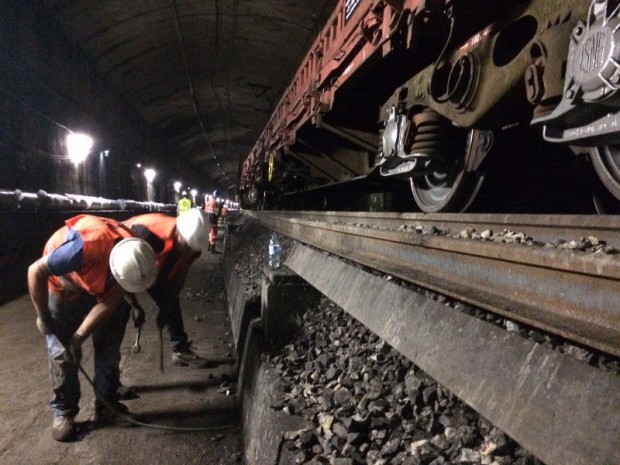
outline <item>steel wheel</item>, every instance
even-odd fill
[[[422,176],[409,178],[414,199],[420,210],[427,213],[448,212],[463,212],[468,208],[475,198],[484,179],[483,175],[477,170],[465,171],[465,161],[473,152],[478,149],[472,141],[478,139],[474,136],[475,130],[471,130],[466,139],[462,157],[450,164],[436,164],[433,171],[429,174]],[[451,156],[446,156],[445,159],[449,160]]]
[[[620,205],[620,145],[611,145],[609,146],[604,146],[591,149],[590,154],[591,161],[598,176],[602,183],[614,198],[616,204],[614,209],[617,211]]]

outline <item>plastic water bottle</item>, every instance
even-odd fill
[[[269,244],[269,256],[268,263],[270,268],[276,269],[280,268],[281,264],[281,247],[277,233],[273,232],[270,239]]]

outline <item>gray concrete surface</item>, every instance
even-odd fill
[[[178,427],[202,427],[234,425],[232,429],[200,432],[180,431],[139,427],[128,429],[106,427],[91,430],[93,391],[82,377],[81,411],[77,418],[83,431],[78,441],[60,444],[51,438],[52,415],[48,405],[51,394],[44,341],[35,326],[33,309],[29,297],[23,296],[0,307],[0,348],[2,355],[0,366],[0,465],[85,465],[228,464],[241,463],[241,434],[237,397],[220,392],[225,381],[235,376],[235,365],[226,363],[210,370],[172,366],[171,353],[164,333],[164,373],[159,373],[159,345],[155,322],[155,306],[146,294],[139,296],[147,312],[147,320],[141,338],[142,352],[132,353],[136,332],[130,321],[122,346],[121,381],[127,386],[136,386],[138,398],[123,402],[145,422]],[[205,254],[194,265],[181,299],[187,332],[198,353],[209,358],[226,358],[233,352],[230,325],[227,314],[221,267],[221,255]],[[84,345],[83,365],[88,373],[92,373],[92,344],[89,339]]]

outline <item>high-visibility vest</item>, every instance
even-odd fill
[[[88,215],[80,215],[66,220],[65,225],[54,233],[47,242],[44,248],[44,256],[52,252],[66,241],[69,230],[75,230],[79,232],[84,244],[81,270],[68,273],[61,278],[53,275],[48,278],[48,289],[55,294],[62,294],[66,292],[72,292],[73,288],[91,295],[99,297],[105,293],[109,275],[109,257],[112,249],[119,240],[132,237],[128,229],[120,223],[114,220]],[[68,282],[68,287],[63,281]]]
[[[206,203],[204,209],[206,213],[218,214],[218,206],[217,202],[215,198],[210,198]]]
[[[192,203],[191,199],[187,198],[181,198],[178,203],[178,213],[179,215],[185,213],[191,209],[192,207]]]
[[[135,216],[122,223],[134,232],[133,228],[137,226],[143,226],[157,238],[163,242],[163,247],[159,250],[155,250],[158,269],[161,269],[167,257],[172,249],[176,232],[176,218],[167,215],[162,213],[150,213],[136,216]],[[136,234],[136,236],[148,241],[148,239],[140,234]]]
[[[149,291],[160,297],[163,295],[174,296],[179,294],[185,283],[188,272],[193,262],[200,254],[192,251],[187,247],[183,249],[175,242],[176,234],[176,218],[162,213],[151,213],[136,216],[123,222],[138,237],[148,240],[144,235],[144,231],[138,231],[138,227],[143,227],[163,243],[156,251],[159,274],[156,282]]]

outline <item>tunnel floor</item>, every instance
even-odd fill
[[[241,462],[241,432],[235,382],[232,339],[226,307],[221,254],[202,254],[193,266],[181,296],[185,328],[197,354],[221,362],[216,368],[199,369],[172,365],[167,333],[163,337],[163,373],[159,369],[160,351],[159,338],[155,323],[156,307],[146,293],[138,296],[148,315],[140,340],[141,351],[135,354],[132,350],[138,332],[129,321],[121,349],[121,381],[124,386],[135,388],[137,398],[121,401],[145,423],[178,428],[177,430],[142,427],[126,428],[112,427],[94,428],[92,424],[94,393],[86,379],[80,374],[82,389],[81,411],[76,419],[81,434],[74,442],[62,443],[54,441],[51,436],[52,415],[48,403],[52,394],[48,373],[45,343],[35,326],[35,315],[29,296],[25,295],[0,307],[0,348],[2,355],[0,370],[0,464],[22,465],[29,464],[94,464],[98,465],[113,464],[151,465],[156,464],[232,464]],[[92,343],[90,339],[84,343],[83,367],[91,376],[93,368]],[[208,431],[193,431],[189,428],[215,428]]]

